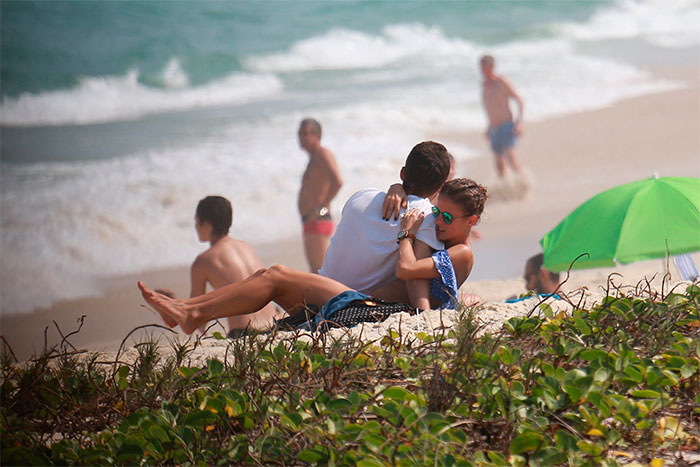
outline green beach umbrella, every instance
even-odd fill
[[[544,256],[544,267],[555,272],[567,270],[574,259],[584,252],[591,256],[580,258],[574,265],[574,269],[606,267],[643,260],[700,251],[700,178],[680,177],[655,177],[615,187],[600,193],[582,204],[541,239]]]

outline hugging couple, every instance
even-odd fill
[[[374,297],[389,301],[407,303],[421,310],[455,307],[459,288],[471,271],[474,261],[470,240],[471,229],[479,221],[487,196],[486,189],[472,180],[461,178],[446,181],[450,172],[451,156],[442,144],[429,141],[420,143],[411,150],[401,171],[402,187],[407,196],[407,206],[397,219],[382,215],[385,193],[375,189],[364,189],[351,196],[344,206],[341,218],[318,275],[279,265],[259,270],[244,280],[189,299],[175,299],[164,296],[146,287],[142,282],[138,284],[144,298],[170,327],[178,326],[189,335],[209,320],[253,313],[273,301],[292,316],[314,307],[320,308],[318,319],[332,319],[333,315],[354,303],[370,300]]]

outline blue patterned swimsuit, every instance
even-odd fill
[[[440,250],[432,255],[435,266],[441,277],[431,279],[430,284],[430,295],[439,301],[441,308],[452,309],[457,309],[458,290],[455,270],[451,258],[446,250]]]

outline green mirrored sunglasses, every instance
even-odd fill
[[[432,213],[434,218],[438,218],[441,213],[445,224],[450,225],[453,221],[454,219],[459,218],[468,217],[470,216],[454,216],[449,213],[445,211],[440,211],[436,206],[432,206]]]

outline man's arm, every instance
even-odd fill
[[[520,134],[520,127],[522,123],[524,110],[524,103],[522,99],[512,86],[507,80],[503,79],[503,83],[505,87],[508,98],[514,99],[518,106],[518,113],[514,123],[516,128],[516,132]]]
[[[343,183],[336,161],[332,153],[327,150],[322,151],[324,161],[326,162],[329,173],[331,183],[327,195],[326,199],[323,205],[328,206],[338,193]]]

